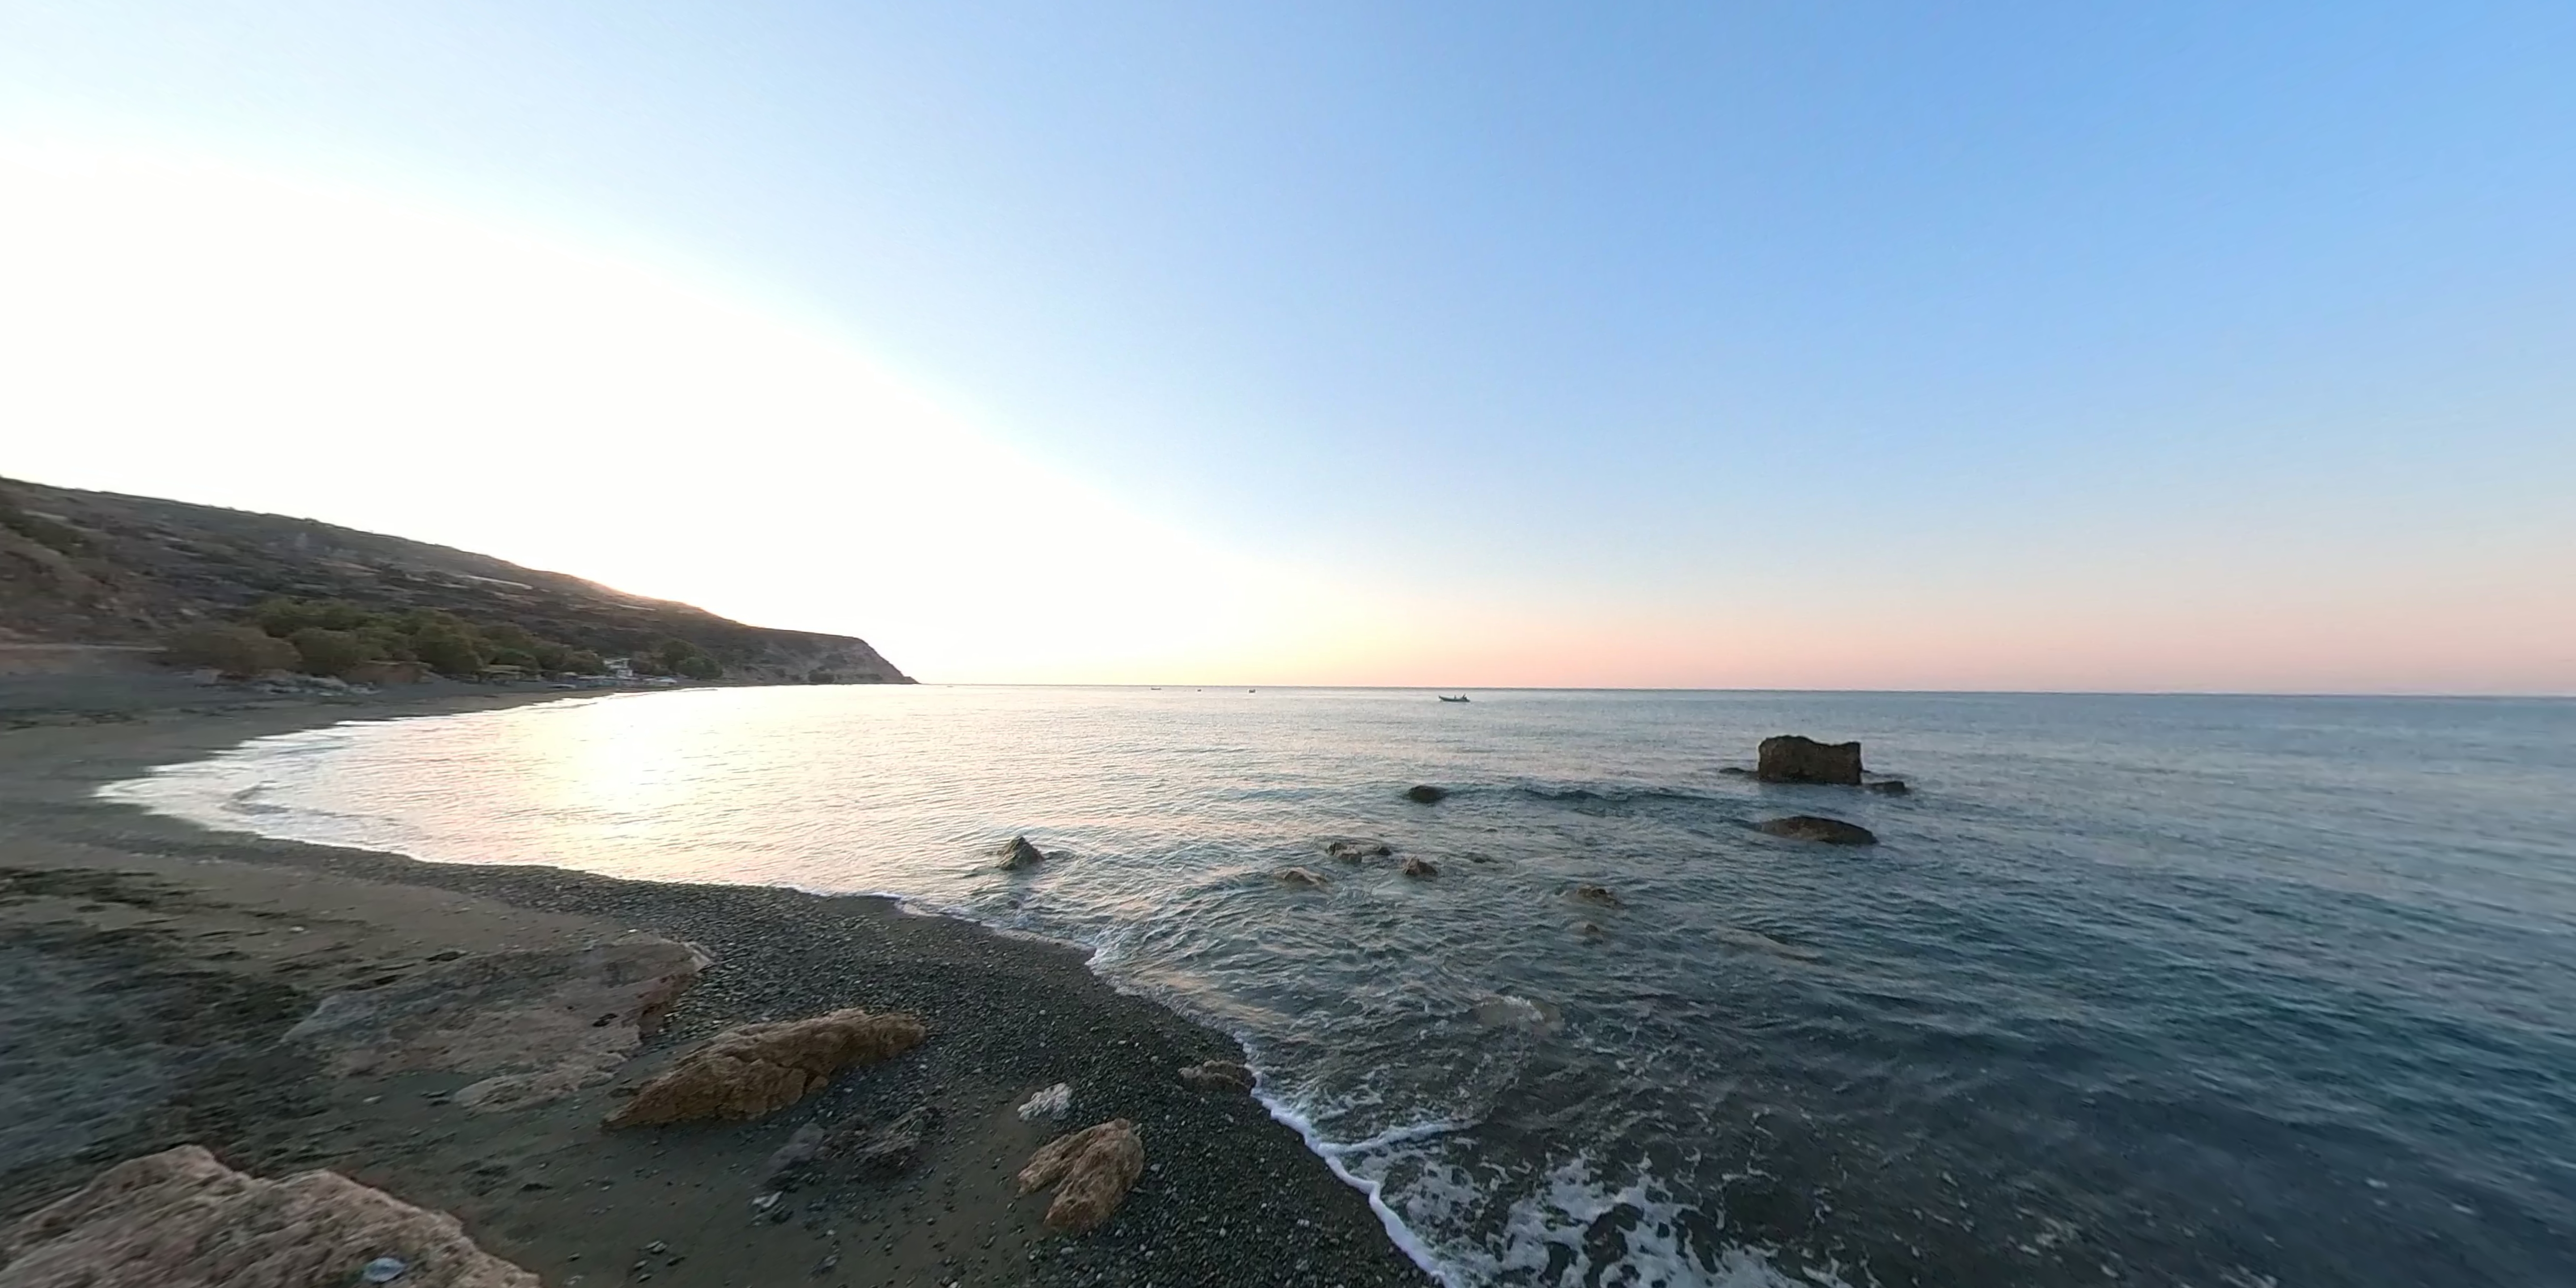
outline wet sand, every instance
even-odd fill
[[[0,676],[0,1224],[13,1220],[120,1160],[190,1141],[262,1176],[329,1167],[419,1205],[455,1212],[479,1244],[559,1285],[1331,1284],[1426,1284],[1364,1201],[1249,1096],[1189,1090],[1175,1076],[1182,1065],[1241,1056],[1231,1040],[1098,982],[1075,951],[900,912],[888,902],[760,888],[627,882],[536,866],[470,867],[218,833],[90,798],[95,787],[261,736],[353,719],[432,714],[561,696],[455,686],[398,696],[275,697],[136,671],[132,675]],[[635,930],[701,944],[717,962],[613,1081],[531,1109],[477,1115],[444,1102],[470,1075],[335,1076],[281,1035],[328,993],[398,981],[444,955],[597,943]],[[681,1050],[727,1025],[853,1006],[916,1012],[932,1029],[924,1046],[758,1122],[602,1132],[613,1099]],[[1049,1234],[1040,1223],[1046,1197],[1016,1198],[1011,1177],[1035,1147],[1058,1132],[1116,1116],[1139,1123],[1149,1169],[1115,1217],[1080,1239]],[[938,1116],[920,1164],[896,1179],[823,1174],[781,1186],[763,1165],[805,1123],[882,1122],[924,1105]],[[1057,1081],[1073,1085],[1076,1104],[1064,1123],[1021,1123],[1013,1106]]]

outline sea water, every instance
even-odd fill
[[[1404,1247],[1455,1285],[1782,1283],[2352,1285],[2576,1284],[2576,702],[2533,700],[1476,691],[1470,704],[1399,690],[844,687],[625,695],[284,735],[106,791],[211,825],[469,863],[552,863],[613,875],[897,894],[913,905],[1090,945],[1098,973],[1242,1039],[1273,1111],[1378,1203]],[[1759,784],[1724,772],[1773,732],[1864,741],[1870,770],[1906,778],[1912,795]],[[1794,812],[1864,824],[1882,843],[1863,849],[1777,840],[1750,825]],[[997,871],[991,852],[1016,834],[1063,855],[1027,872]],[[1331,838],[1384,840],[1398,857],[1345,866],[1323,852]],[[1324,875],[1320,890],[1277,880],[1293,864]],[[1432,806],[1404,799],[1417,782],[1450,790]],[[1403,856],[1435,863],[1436,878],[1401,876]],[[1580,885],[1608,887],[1616,908],[1573,897]]]

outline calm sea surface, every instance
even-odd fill
[[[1094,946],[1096,971],[1244,1039],[1274,1110],[1382,1205],[1410,1250],[1458,1284],[1844,1284],[2561,1285],[2576,1283],[2576,701],[1504,692],[1453,705],[1401,690],[891,688],[726,689],[626,696],[288,735],[107,791],[211,825],[473,863],[553,863],[616,875],[865,892]],[[1767,733],[1863,739],[1871,769],[1911,780],[1907,798],[1726,777]],[[1861,851],[1775,840],[1747,824],[1800,811],[1859,821],[1884,841]],[[1439,865],[1432,881],[1325,857],[1331,837],[1375,837]],[[991,850],[1016,833],[1072,856],[1023,875],[993,870]],[[1272,874],[1293,863],[1327,875],[1322,891],[1286,888]],[[1617,910],[1568,899],[1582,882],[1615,890]],[[1433,807],[1401,798],[1415,782],[1453,789]]]

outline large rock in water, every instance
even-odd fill
[[[690,945],[648,935],[631,935],[582,949],[512,951],[474,955],[431,967],[391,985],[329,995],[285,1036],[325,1056],[333,1072],[346,1077],[441,1072],[491,1075],[457,1092],[456,1104],[483,1111],[535,1104],[607,1079],[644,1037],[658,1032],[668,1012],[696,981],[710,958]]]
[[[1006,870],[1019,870],[1035,866],[1044,861],[1047,856],[1023,836],[1018,836],[1000,848],[997,854],[999,867]]]
[[[192,1144],[120,1163],[74,1193],[26,1217],[0,1238],[0,1288],[332,1288],[359,1283],[372,1263],[383,1273],[401,1265],[390,1281],[404,1288],[540,1288],[538,1276],[479,1250],[452,1215],[420,1209],[331,1171],[309,1171],[270,1181],[232,1170]]]
[[[853,1008],[799,1020],[749,1025],[727,1030],[679,1057],[605,1120],[608,1127],[654,1125],[714,1117],[753,1120],[822,1089],[840,1068],[881,1062],[911,1049],[927,1036],[921,1020],[906,1013],[875,1013]]]
[[[1022,1195],[1054,1185],[1058,1190],[1044,1218],[1048,1228],[1078,1235],[1096,1227],[1114,1211],[1144,1169],[1144,1152],[1133,1122],[1122,1118],[1101,1123],[1048,1143],[1036,1152],[1017,1177]]]
[[[1796,815],[1760,821],[1756,826],[1763,832],[1788,839],[1846,845],[1873,845],[1877,843],[1875,835],[1863,827],[1836,819],[1807,815]]]
[[[1759,744],[1756,776],[1760,781],[1780,783],[1810,783],[1858,786],[1862,781],[1861,745],[1858,741],[1827,745],[1799,735],[1783,735],[1766,738]]]

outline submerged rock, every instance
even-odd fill
[[[540,1288],[538,1276],[478,1249],[454,1216],[415,1207],[332,1171],[308,1171],[272,1181],[231,1170],[201,1146],[187,1145],[120,1163],[91,1181],[86,1187],[24,1218],[0,1237],[0,1282],[12,1288],[294,1288],[356,1281],[399,1282],[410,1288]]]
[[[1877,843],[1875,835],[1861,826],[1834,819],[1809,815],[1795,815],[1761,821],[1755,825],[1763,832],[1788,839],[1846,845],[1873,845]]]
[[[1438,867],[1429,861],[1418,857],[1408,857],[1403,863],[1401,871],[1404,876],[1417,879],[1436,877],[1440,874]]]
[[[537,1104],[606,1080],[644,1038],[658,1032],[670,1010],[712,959],[692,945],[648,935],[630,935],[585,948],[458,955],[390,985],[328,995],[285,1036],[323,1054],[333,1072],[346,1076],[436,1072],[492,1075],[458,1090],[453,1103],[483,1112]]]
[[[1048,857],[1024,836],[1018,836],[1000,848],[997,854],[999,861],[997,866],[1004,870],[1019,870],[1035,866]]]
[[[1144,1152],[1133,1122],[1122,1118],[1098,1124],[1041,1146],[1017,1176],[1019,1190],[1023,1195],[1053,1186],[1057,1192],[1043,1219],[1049,1228],[1078,1235],[1097,1227],[1113,1213],[1144,1169]]]
[[[1321,888],[1327,884],[1326,878],[1310,869],[1299,867],[1288,867],[1275,874],[1278,881],[1291,887],[1308,888]]]
[[[1861,745],[1858,741],[1829,745],[1796,734],[1768,737],[1759,744],[1756,777],[1767,783],[1812,783],[1858,786],[1862,780]]]
[[[1910,795],[1911,789],[1903,779],[1888,778],[1872,781],[1865,784],[1866,790],[1885,795]]]
[[[1580,884],[1569,891],[1567,897],[1575,901],[1605,907],[1615,908],[1624,906],[1621,900],[1607,887],[1595,884]]]
[[[1385,842],[1353,839],[1338,839],[1326,843],[1327,856],[1342,862],[1356,864],[1368,858],[1380,858],[1391,857],[1394,852],[1392,847]]]
[[[1249,1092],[1255,1087],[1255,1074],[1244,1064],[1228,1061],[1208,1060],[1178,1069],[1178,1076],[1185,1085],[1201,1091]]]
[[[1443,788],[1426,784],[1411,787],[1404,793],[1407,800],[1420,804],[1433,804],[1445,799],[1449,792]]]
[[[916,1016],[898,1013],[873,1013],[853,1008],[799,1020],[749,1025],[727,1030],[677,1059],[605,1120],[608,1127],[652,1125],[716,1117],[740,1120],[755,1119],[822,1089],[840,1068],[881,1062],[911,1049],[926,1037],[926,1028]]]

